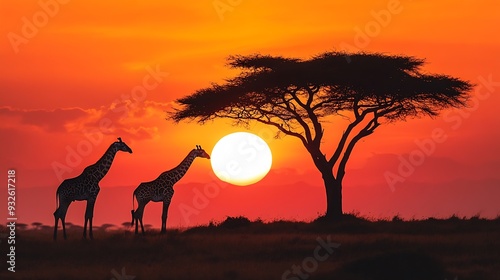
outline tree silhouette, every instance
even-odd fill
[[[33,222],[31,224],[32,226],[35,230],[39,230],[43,224],[44,223],[38,222]]]
[[[361,139],[372,134],[381,123],[405,120],[410,117],[437,116],[440,110],[451,107],[461,107],[466,105],[472,85],[467,82],[450,76],[427,74],[421,71],[424,60],[409,56],[386,55],[377,53],[358,53],[326,52],[306,60],[276,56],[253,55],[247,56],[231,56],[228,60],[229,67],[241,70],[238,76],[227,80],[224,84],[214,84],[207,88],[201,89],[188,96],[176,100],[178,107],[168,116],[175,121],[194,120],[203,123],[218,118],[226,118],[234,120],[234,124],[248,126],[253,121],[276,127],[278,135],[282,134],[294,137],[301,141],[321,174],[325,185],[327,202],[326,218],[336,219],[342,217],[342,181],[345,175],[346,165],[355,145]],[[324,128],[339,130],[343,129],[335,126],[335,116],[350,120],[337,143],[321,143],[325,132]],[[334,145],[334,153],[327,156],[323,151],[322,145]]]
[[[23,230],[27,229],[28,225],[29,224],[21,223],[16,223],[16,228],[20,228],[18,229]]]
[[[112,229],[116,227],[117,226],[113,224],[109,224],[105,223],[107,224],[102,224],[99,228],[100,231],[104,231],[104,232],[108,230],[108,229]]]
[[[126,228],[131,227],[132,226],[131,222],[123,222],[121,225]]]

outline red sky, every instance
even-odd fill
[[[356,50],[409,55],[427,59],[424,71],[452,75],[476,84],[472,108],[445,112],[436,119],[418,119],[396,124],[384,125],[358,145],[351,158],[344,184],[344,210],[375,218],[391,217],[397,214],[405,218],[446,217],[453,215],[495,217],[499,214],[500,181],[498,151],[499,140],[497,106],[500,100],[500,62],[498,28],[500,22],[498,1],[433,1],[422,0],[342,1],[195,1],[130,1],[125,4],[121,1],[0,1],[0,13],[0,95],[1,170],[6,174],[11,167],[17,170],[17,213],[21,223],[38,221],[52,225],[56,189],[62,179],[76,176],[88,165],[94,163],[119,135],[134,150],[133,154],[118,154],[108,175],[103,179],[95,211],[95,224],[119,224],[129,220],[132,191],[140,182],[149,181],[176,165],[197,143],[210,152],[218,139],[231,132],[246,131],[223,120],[201,126],[195,123],[174,124],[164,119],[174,100],[235,74],[224,66],[229,55],[258,53],[306,58],[328,50]],[[325,195],[320,176],[305,150],[295,138],[273,139],[273,129],[256,125],[249,130],[261,136],[270,146],[274,156],[271,172],[264,180],[252,186],[238,187],[224,184],[214,176],[208,160],[198,158],[186,175],[175,187],[176,192],[169,213],[168,227],[182,227],[222,220],[227,216],[245,215],[249,218],[311,220],[326,210]],[[429,143],[434,130],[443,134],[443,141],[433,142],[435,146],[401,181],[392,185],[383,177],[389,173],[397,174],[401,164],[418,153],[419,143]],[[332,122],[326,125],[325,151],[332,153],[337,135],[344,129]],[[83,224],[84,202],[70,206],[67,222]],[[160,221],[160,205],[149,204],[143,221],[158,226]],[[66,166],[58,175],[53,166]],[[7,201],[3,191],[0,200]]]

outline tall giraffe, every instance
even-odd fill
[[[100,190],[99,183],[108,172],[115,156],[118,151],[122,151],[132,153],[132,151],[124,141],[123,143],[120,137],[117,142],[112,143],[104,154],[96,163],[86,167],[80,175],[74,178],[64,180],[58,188],[56,194],[56,205],[59,198],[59,205],[54,214],[55,219],[54,236],[55,241],[57,238],[58,220],[61,219],[64,238],[66,240],[65,222],[65,218],[67,210],[71,203],[76,200],[78,201],[87,200],[83,236],[86,239],[87,222],[89,225],[89,235],[90,239],[93,239],[92,228],[92,221],[95,201]]]
[[[138,223],[140,222],[142,232],[144,235],[143,218],[144,208],[149,201],[158,202],[163,201],[161,234],[166,232],[166,226],[167,214],[170,203],[174,193],[173,185],[183,177],[196,157],[200,157],[210,159],[210,156],[198,145],[196,145],[196,149],[191,150],[181,163],[176,167],[168,171],[163,172],[153,181],[141,183],[135,190],[133,194],[133,209],[134,207],[134,195],[138,203],[138,208],[134,211],[132,209],[132,227],[135,220],[135,233],[138,234]]]

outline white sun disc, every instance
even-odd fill
[[[217,142],[211,153],[211,165],[215,175],[221,180],[236,185],[243,186],[252,184],[257,182],[264,178],[271,168],[272,162],[272,156],[271,151],[266,142],[257,135],[247,132],[237,132],[226,135]]]

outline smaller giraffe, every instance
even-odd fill
[[[135,221],[135,234],[138,234],[138,222],[141,226],[142,234],[144,234],[143,219],[144,208],[149,201],[158,202],[163,202],[161,234],[166,232],[166,224],[168,209],[174,193],[173,185],[183,177],[196,157],[210,159],[210,156],[197,144],[196,148],[192,150],[178,166],[168,171],[161,173],[158,178],[152,181],[141,183],[135,190],[133,194],[133,209],[134,207],[134,195],[138,203],[138,209],[131,211],[132,215],[132,227]]]
[[[54,234],[53,239],[57,239],[58,220],[61,220],[64,238],[66,240],[65,222],[65,218],[68,208],[73,201],[78,200],[76,201],[87,200],[87,205],[85,215],[83,237],[86,238],[87,223],[89,223],[89,235],[90,239],[93,239],[92,228],[92,221],[95,201],[100,190],[99,183],[109,170],[116,154],[119,151],[131,153],[133,152],[119,136],[118,141],[111,144],[105,153],[96,163],[86,167],[80,175],[74,178],[64,180],[58,188],[56,194],[56,206],[59,199],[59,205],[54,213],[55,221]]]

